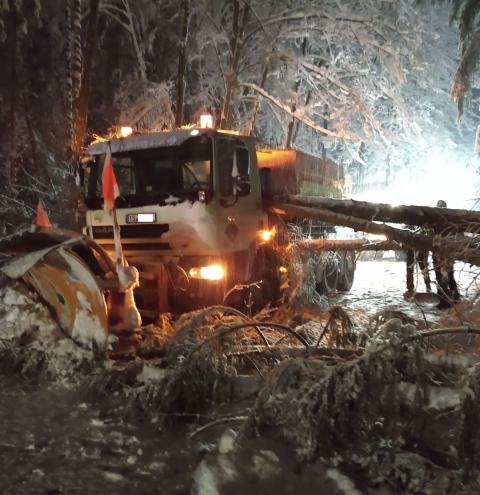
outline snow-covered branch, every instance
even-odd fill
[[[290,116],[296,119],[302,123],[320,133],[333,138],[349,140],[355,140],[359,141],[367,139],[367,136],[362,136],[351,133],[345,130],[340,130],[335,132],[316,124],[309,118],[300,112],[292,112],[288,105],[287,105],[255,84],[253,83],[244,83],[240,82],[239,86],[250,88],[256,92],[264,98],[266,98],[285,113]]]

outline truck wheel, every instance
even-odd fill
[[[339,265],[336,259],[330,256],[325,264],[319,264],[317,267],[317,271],[316,276],[317,282],[316,289],[320,294],[325,295],[336,291],[339,280]]]
[[[356,266],[356,260],[355,253],[351,251],[346,251],[348,252],[343,253],[341,258],[339,279],[338,284],[338,290],[346,292],[350,290],[353,285],[354,277]]]
[[[280,275],[278,269],[280,265],[277,255],[273,249],[267,247],[263,247],[256,250],[252,273],[252,282],[261,282],[258,288],[252,287],[253,303],[254,309],[261,309],[269,304],[274,305],[279,301],[281,293],[280,288],[281,284]]]

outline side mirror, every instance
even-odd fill
[[[242,176],[240,175],[233,178],[233,191],[235,196],[246,196],[250,194],[251,190],[250,182],[248,176]]]

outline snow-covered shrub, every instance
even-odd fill
[[[172,111],[173,103],[170,95],[171,89],[168,84],[164,82],[158,83],[149,81],[135,80],[128,80],[123,82],[119,90],[115,95],[115,99],[114,104],[119,113],[118,120],[119,124],[133,127],[139,131],[159,131],[174,128],[175,117]]]
[[[281,436],[293,447],[299,462],[310,462],[322,458],[374,484],[384,483],[410,493],[435,493],[440,471],[443,479],[451,491],[460,486],[461,478],[457,469],[478,462],[477,455],[479,442],[474,413],[479,387],[477,366],[471,371],[462,364],[451,361],[432,359],[415,341],[400,343],[392,334],[390,342],[370,349],[361,357],[332,366],[314,359],[299,359],[283,362],[274,370],[260,394],[243,433],[248,437],[263,435]],[[398,320],[392,320],[389,326],[401,326]],[[411,334],[411,328],[405,328],[404,336]]]
[[[0,290],[0,367],[3,372],[15,372],[30,377],[47,377],[68,386],[84,381],[89,373],[94,369],[102,365],[105,354],[99,354],[98,349],[93,348],[81,347],[62,332],[52,316],[49,310],[38,298],[35,294],[28,292],[23,286],[10,284]]]

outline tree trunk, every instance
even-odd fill
[[[393,206],[388,204],[367,202],[352,200],[346,200],[318,197],[289,196],[288,198],[282,198],[281,202],[308,207],[326,209],[332,212],[352,216],[370,221],[396,223],[423,227],[433,229],[436,233],[463,232],[477,232],[480,227],[480,212],[458,209],[441,208],[424,206]]]
[[[257,95],[252,113],[252,116],[248,133],[249,136],[253,135],[254,127],[255,129],[256,120],[260,107],[262,97]],[[269,71],[269,61],[267,60],[263,70],[261,79],[259,87],[264,89],[267,79]],[[272,48],[272,55],[275,49]]]
[[[81,153],[86,137],[88,109],[90,90],[91,75],[93,64],[93,59],[96,46],[98,17],[99,0],[90,0],[90,13],[84,55],[84,63],[80,88],[77,100],[76,109],[74,140],[74,154],[77,158]]]
[[[264,90],[271,66],[271,60],[275,53],[277,47],[278,37],[281,32],[277,32],[271,46],[270,55],[265,61],[265,64],[262,73],[262,75],[259,86],[259,87]],[[261,95],[257,95],[254,104],[252,115],[247,134],[251,136],[254,131],[259,110],[263,99]]]
[[[80,91],[82,75],[83,56],[82,43],[82,0],[73,0],[73,5],[71,25],[66,28],[72,30],[72,57],[71,61],[72,91],[72,105],[75,105],[78,95]]]
[[[308,239],[297,242],[296,245],[301,249],[307,250],[330,251],[378,251],[399,250],[403,250],[402,246],[394,241],[385,241],[373,242],[366,239],[350,239],[346,240],[326,239]]]
[[[257,96],[256,101],[255,101],[249,128],[248,133],[249,136],[252,136],[255,127],[257,115],[260,108],[260,106],[261,96]],[[268,69],[269,71],[268,65],[265,65],[262,74],[262,76],[259,87],[264,88],[267,79],[268,73]]]
[[[239,0],[234,0],[234,9],[232,33],[232,37],[230,45],[231,57],[230,73],[228,75],[224,101],[222,109],[220,128],[227,129],[232,126],[232,104],[233,96],[237,83],[241,52],[243,47],[243,40],[248,17],[249,9],[248,4],[243,4],[241,8],[239,5]]]
[[[291,148],[293,141],[294,129],[298,124],[296,119],[293,116],[288,126],[285,148]],[[300,88],[301,80],[300,74],[298,74],[297,79],[294,86],[292,96],[293,99],[291,107],[291,113],[294,115],[297,109],[298,93]],[[307,39],[305,36],[302,43],[302,57],[305,57],[306,53],[307,45]]]
[[[189,30],[190,4],[190,0],[182,0],[182,31],[178,65],[178,71],[176,89],[176,105],[175,126],[180,128],[183,123],[184,100],[187,58],[186,54]]]
[[[82,67],[82,52],[81,37],[82,33],[81,16],[81,0],[66,0],[65,5],[65,26],[64,30],[65,46],[65,67],[64,90],[64,96],[67,132],[66,130],[67,146],[67,159],[70,160],[72,156],[74,136],[75,120],[75,103],[77,99],[81,81]]]
[[[417,234],[410,231],[372,222],[372,221],[320,208],[312,208],[269,201],[264,203],[270,213],[283,215],[296,218],[309,218],[322,221],[334,225],[342,225],[356,230],[384,236],[390,240],[395,241],[404,246],[421,251],[430,251],[435,252],[444,257],[463,261],[480,266],[480,246],[474,238],[468,238],[461,236],[448,236],[448,237],[424,235]]]
[[[17,64],[19,63],[18,52],[18,34],[17,30],[18,22],[18,16],[16,2],[10,0],[9,8],[10,12],[9,26],[10,52],[9,68],[10,78],[9,82],[10,86],[9,104],[10,144],[9,156],[6,161],[7,169],[7,179],[10,191],[12,189],[15,181],[16,153],[16,131],[17,95],[17,88],[18,84],[17,75]]]
[[[147,81],[147,69],[145,60],[144,51],[141,47],[141,41],[138,34],[139,30],[137,30],[136,22],[136,18],[130,4],[130,0],[123,0],[123,4],[127,18],[129,19],[130,31],[138,63],[139,78],[143,81]]]
[[[300,127],[300,122],[294,119],[292,120],[293,124],[293,134],[291,138],[291,143],[290,147],[296,141],[299,133]],[[305,109],[309,105],[311,98],[312,92],[313,91],[309,90],[305,99]],[[324,123],[323,124],[325,128],[326,126],[325,121],[324,119]]]
[[[39,173],[38,166],[38,156],[36,142],[36,137],[33,129],[32,120],[30,113],[30,109],[33,107],[28,102],[28,97],[24,92],[23,97],[23,112],[25,120],[27,130],[29,137],[29,142],[31,153],[32,164],[34,173]],[[28,93],[31,94],[31,92]]]

